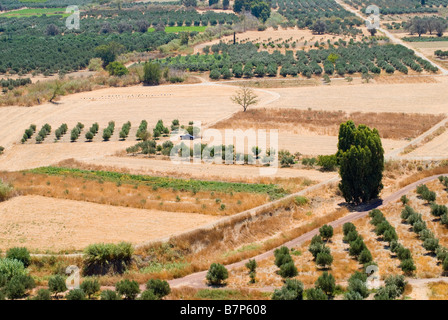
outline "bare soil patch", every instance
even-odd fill
[[[367,112],[420,113],[435,114],[446,113],[446,102],[448,99],[448,90],[445,89],[448,82],[447,77],[437,77],[437,83],[407,83],[377,84],[373,83],[365,84],[358,84],[339,86],[326,86],[291,88],[273,88],[269,90],[281,94],[281,98],[270,104],[269,107],[290,108],[305,110],[309,108],[316,110],[336,111],[341,110],[347,112]]]
[[[135,244],[164,237],[215,221],[218,217],[187,213],[177,213],[155,210],[146,210],[111,206],[85,202],[59,199],[37,196],[24,196],[14,198],[0,204],[0,230],[0,246],[2,250],[16,246],[24,246],[32,250],[46,251],[79,250],[92,243],[99,242],[114,242],[127,241]]]

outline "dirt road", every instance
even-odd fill
[[[374,202],[365,206],[361,209],[346,216],[329,223],[333,228],[341,226],[345,223],[354,221],[365,217],[373,209],[382,207],[399,199],[403,195],[414,189],[417,185],[431,181],[438,178],[441,175],[435,175],[420,180],[409,185],[388,196],[383,199]],[[208,271],[204,271],[192,274],[185,277],[169,281],[170,286],[174,288],[178,287],[187,286],[197,288],[204,288],[208,286],[205,283],[205,278]],[[309,232],[282,245],[291,248],[300,246],[305,242],[311,240],[313,236],[317,235],[319,232],[318,228],[317,228]],[[275,248],[252,258],[259,261],[273,256]],[[250,260],[248,259],[225,266],[230,270],[236,268],[242,267]]]

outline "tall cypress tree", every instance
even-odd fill
[[[340,168],[341,181],[339,187],[346,201],[351,203],[358,204],[377,198],[383,187],[382,180],[382,173],[384,169],[384,152],[379,134],[376,128],[372,130],[363,124],[356,127],[353,121],[350,120],[345,123],[341,123],[339,132],[337,157]]]

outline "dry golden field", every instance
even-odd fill
[[[0,204],[0,248],[4,251],[9,248],[23,245],[32,251],[46,252],[47,250],[52,252],[80,250],[93,243],[103,242],[114,243],[125,241],[137,244],[145,241],[167,237],[217,220],[217,216],[206,215],[183,212],[174,212],[131,208],[105,205],[82,201],[77,201],[30,195],[16,197]]]

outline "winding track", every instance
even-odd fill
[[[360,210],[338,219],[328,224],[334,228],[341,226],[345,223],[354,221],[362,218],[368,215],[369,211],[376,208],[380,208],[399,199],[403,195],[414,189],[417,185],[431,181],[438,178],[441,175],[434,175],[422,179],[409,185],[382,199],[374,202],[365,206]],[[187,276],[169,281],[170,286],[174,288],[178,287],[187,286],[197,288],[203,288],[207,287],[204,282],[207,271],[201,271]],[[300,246],[305,242],[311,240],[313,236],[317,235],[319,233],[319,229],[317,228],[300,236],[282,245],[290,248]],[[251,258],[257,261],[272,257],[276,248],[275,248],[264,253]],[[248,259],[225,266],[228,270],[244,266],[250,259]],[[444,176],[448,176],[448,174],[441,174]]]

